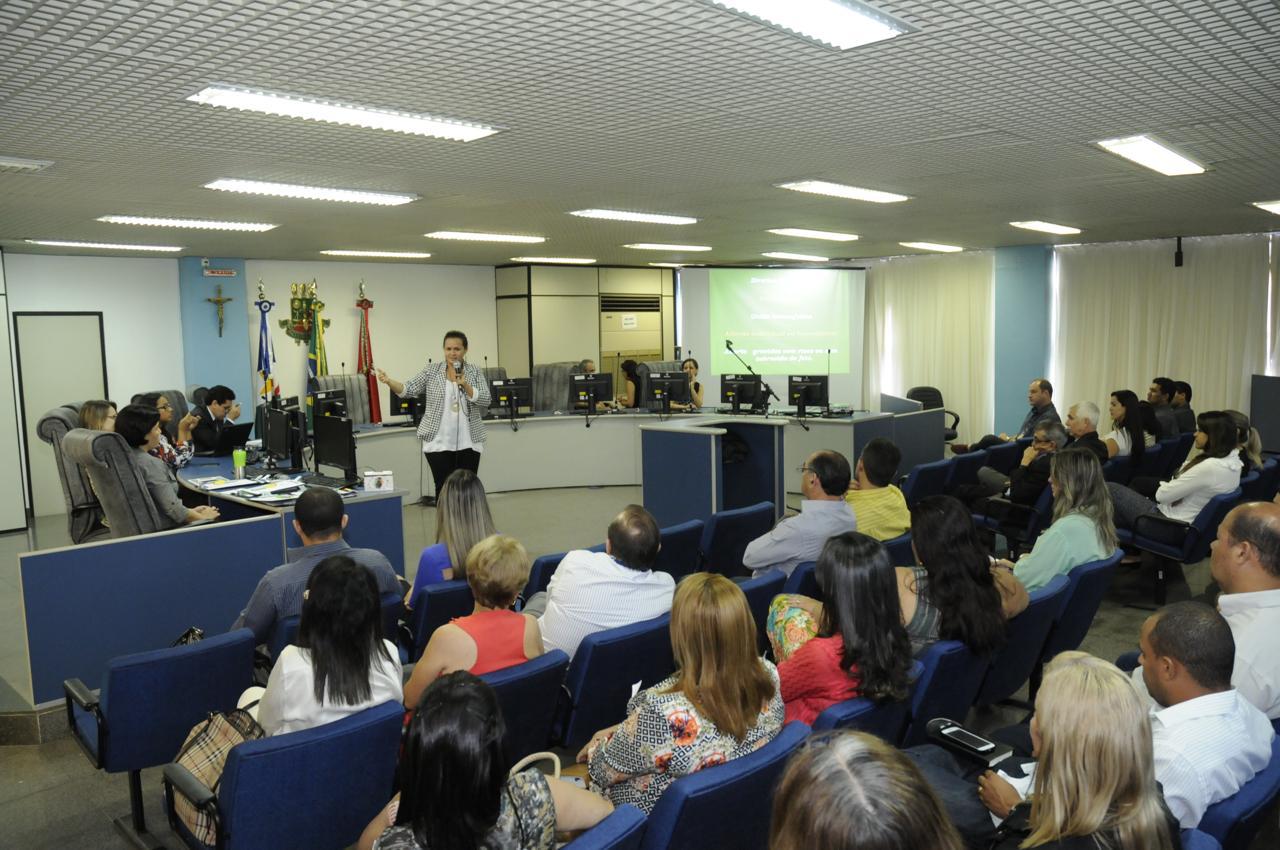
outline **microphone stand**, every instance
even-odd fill
[[[769,397],[771,396],[780,403],[782,401],[773,390],[769,384],[761,379],[761,385],[765,393],[764,415],[768,416]],[[726,340],[726,348],[751,375],[760,377],[754,370],[736,351],[733,347],[730,341]]]

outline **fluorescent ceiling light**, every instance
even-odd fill
[[[921,250],[939,252],[960,252],[964,250],[962,246],[956,246],[938,243],[924,242],[899,242],[900,246]]]
[[[650,262],[646,265],[653,267],[670,268],[677,269],[685,267],[686,264],[670,262]]]
[[[569,214],[581,217],[611,220],[677,225],[687,225],[697,223],[698,219],[691,217],[663,214],[637,212],[602,209],[585,209],[570,212]]]
[[[309,186],[239,179],[220,179],[204,185],[205,188],[224,191],[281,197],[394,206],[410,203],[418,199],[418,194],[394,193]]]
[[[1013,226],[1024,229],[1059,235],[1068,235],[1079,234],[1081,230],[1073,227],[1037,220],[1031,220],[1029,221],[1016,221],[1008,222]]]
[[[302,96],[219,84],[214,84],[188,97],[188,101],[214,106],[260,113],[462,141],[470,141],[498,133],[498,128],[480,124],[413,113],[381,109]]]
[[[1204,173],[1205,168],[1197,163],[1144,135],[1097,141],[1098,145],[1108,151],[1152,170],[1168,176],[1175,176]]]
[[[31,159],[0,155],[0,169],[5,169],[36,172],[42,170],[52,165],[53,161],[45,160]]]
[[[845,185],[826,181],[812,180],[779,183],[777,187],[797,191],[832,196],[877,203],[891,203],[909,200],[909,196],[877,190]]]
[[[708,251],[712,250],[712,246],[671,244],[653,243],[632,243],[621,246],[630,249],[681,252],[695,252]]]
[[[778,259],[808,262],[828,262],[829,258],[820,256],[800,254],[784,252],[764,252],[762,256]]]
[[[779,228],[766,231],[778,235],[841,242],[853,241],[859,238],[857,234],[824,231],[799,228]]]
[[[424,259],[432,257],[431,253],[421,252],[406,252],[363,250],[328,249],[318,252],[323,255],[351,257],[406,259]]]
[[[545,237],[524,235],[480,232],[436,231],[424,234],[428,238],[469,241],[520,243],[541,243],[546,241]]]
[[[560,264],[582,265],[592,264],[597,261],[592,258],[552,257],[545,257],[528,256],[524,257],[514,257],[510,258],[512,262],[527,263]]]
[[[1253,202],[1252,205],[1268,212],[1275,214],[1280,215],[1280,200],[1275,201]]]
[[[274,229],[278,225],[267,223],[239,222],[226,221],[119,215],[99,216],[98,221],[109,223],[134,225],[229,231],[262,232]]]
[[[31,239],[24,239],[26,243],[44,246],[92,249],[134,251],[163,252],[178,252],[184,249],[180,246],[165,246],[134,244],[126,244],[91,242]]]
[[[708,0],[713,4],[736,12],[818,43],[842,50],[891,38],[913,30],[909,25],[856,0],[728,0]]]

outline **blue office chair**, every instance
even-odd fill
[[[788,594],[798,594],[821,600],[822,594],[816,579],[816,562],[809,561],[800,563],[787,578],[782,592]]]
[[[986,449],[987,455],[985,465],[994,469],[1008,476],[1019,464],[1025,448],[1015,441],[1001,443]]]
[[[188,645],[126,655],[111,659],[103,676],[101,689],[97,697],[79,678],[63,681],[67,719],[72,734],[94,766],[109,773],[127,772],[129,776],[131,819],[118,818],[113,821],[131,843],[145,844],[147,834],[141,786],[141,769],[166,763],[174,757],[192,728],[211,712],[233,710],[241,693],[251,683],[255,637],[247,627]]]
[[[647,824],[646,816],[635,806],[625,804],[619,806],[605,819],[570,842],[566,847],[575,850],[638,850]]]
[[[1221,850],[1221,846],[1215,838],[1196,829],[1182,829],[1181,834],[1181,842],[1182,850]]]
[[[1242,498],[1243,502],[1264,501],[1271,501],[1275,497],[1277,479],[1280,475],[1280,461],[1274,458],[1266,460],[1263,465],[1251,472],[1241,480]]]
[[[1155,445],[1146,447],[1139,461],[1138,467],[1134,472],[1134,476],[1153,477],[1163,480],[1166,476],[1166,472],[1177,452],[1179,443],[1177,437],[1164,440],[1157,441]]]
[[[1194,443],[1195,431],[1179,434],[1177,438],[1170,438],[1166,441],[1172,444],[1166,459],[1163,478],[1171,478],[1183,465]]]
[[[1011,502],[1006,499],[989,499],[990,503],[1001,502],[1005,508],[1000,516],[987,515],[975,517],[975,522],[979,522],[979,527],[1004,535],[1008,541],[1010,550],[1031,548],[1038,536],[1052,523],[1053,503],[1052,488],[1046,485],[1034,505],[1030,506]]]
[[[566,674],[557,723],[556,739],[565,747],[578,748],[596,732],[624,719],[634,683],[639,681],[642,688],[656,685],[676,671],[670,639],[670,614],[665,614],[660,617],[627,626],[594,633],[580,643]]]
[[[278,659],[281,651],[287,646],[296,642],[300,624],[300,614],[278,620],[267,643],[272,659]],[[383,637],[395,643],[399,619],[403,612],[403,597],[397,593],[382,594],[380,601],[382,616]]]
[[[1209,555],[1210,546],[1217,534],[1218,527],[1227,514],[1240,500],[1243,491],[1238,487],[1231,492],[1213,497],[1190,524],[1159,515],[1152,514],[1140,516],[1135,520],[1132,532],[1120,528],[1117,533],[1121,541],[1156,556],[1155,605],[1163,606],[1167,598],[1166,573],[1169,562],[1178,562],[1184,565],[1198,563]]]
[[[649,817],[641,848],[645,850],[690,850],[712,847],[734,848],[738,850],[763,850],[767,847],[773,790],[790,756],[802,745],[810,730],[806,724],[793,722],[787,724],[772,741],[752,753],[677,779],[666,789]]]
[[[900,488],[908,505],[912,507],[921,500],[929,496],[944,494],[945,486],[951,473],[951,465],[955,459],[948,459],[918,465],[911,470]]]
[[[1272,742],[1270,763],[1230,797],[1208,807],[1197,828],[1215,838],[1225,850],[1246,850],[1250,846],[1271,806],[1280,793],[1280,737],[1275,737]]]
[[[171,827],[189,848],[204,850],[208,847],[197,840],[177,817],[174,806],[176,793],[215,814],[219,850],[248,850],[255,848],[305,847],[314,850],[341,850],[356,842],[364,828],[391,798],[403,723],[403,706],[397,702],[387,702],[333,722],[310,729],[244,742],[230,750],[216,793],[179,764],[167,764],[164,770],[165,801]]]
[[[505,751],[513,764],[524,756],[546,749],[550,741],[561,689],[569,663],[569,657],[562,650],[554,650],[518,665],[480,675],[494,690],[506,724]]]
[[[950,461],[951,465],[943,489],[945,493],[951,494],[960,486],[976,484],[978,480],[977,475],[979,469],[987,465],[988,455],[987,450],[978,450],[954,456]]]
[[[562,552],[540,556],[535,559],[531,567],[530,576],[525,588],[518,597],[522,603],[528,600],[536,593],[547,591],[552,577],[563,559],[568,553]],[[585,550],[591,552],[605,552],[605,544],[598,544]]]
[[[705,525],[702,521],[695,519],[660,530],[661,546],[653,568],[671,574],[676,581],[699,569],[700,547]]]
[[[418,592],[408,621],[413,635],[413,645],[409,656],[415,662],[420,659],[427,643],[436,629],[455,618],[467,616],[474,611],[474,600],[470,586],[465,580],[453,580],[425,586]]]
[[[1104,481],[1127,485],[1133,476],[1134,468],[1134,459],[1130,456],[1117,456],[1109,459],[1102,466]]]
[[[923,668],[911,698],[910,719],[902,743],[903,748],[929,742],[926,724],[936,717],[946,717],[963,723],[976,697],[989,664],[988,659],[974,654],[961,641],[937,641],[926,649],[917,657]]]
[[[1071,586],[1068,576],[1058,574],[1046,585],[1031,592],[1028,608],[1007,622],[1007,643],[994,654],[975,700],[979,706],[993,705],[1009,698],[1030,679],[1041,656],[1049,632],[1068,595]]]
[[[923,671],[923,665],[918,661],[913,663],[910,674],[910,687],[906,699],[899,701],[877,703],[867,698],[859,697],[833,704],[819,714],[812,725],[814,732],[838,729],[852,729],[870,733],[895,746],[899,743],[908,717],[912,693]]]
[[[747,507],[717,512],[710,517],[704,528],[700,546],[703,569],[730,577],[744,574],[743,557],[747,544],[771,530],[775,523],[775,507],[773,502],[761,502]]]
[[[1078,649],[1089,629],[1123,554],[1123,550],[1117,548],[1107,558],[1080,565],[1070,570],[1067,576],[1069,584],[1061,609],[1055,616],[1040,654],[1040,659],[1030,679],[1029,700],[1033,701],[1040,682],[1043,666],[1062,652]]]
[[[916,566],[916,561],[910,530],[903,534],[883,542],[891,558],[891,562],[896,566]]]
[[[773,570],[757,578],[742,579],[737,582],[743,591],[756,626],[758,650],[762,651],[768,647],[766,632],[768,610],[773,598],[784,592],[787,576],[780,571]]]

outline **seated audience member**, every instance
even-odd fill
[[[845,496],[850,484],[851,472],[847,459],[840,453],[828,449],[813,453],[801,468],[801,507],[799,515],[782,520],[769,532],[748,544],[743,554],[743,565],[759,576],[771,569],[778,569],[788,575],[801,563],[815,560],[828,538],[844,532],[857,530],[857,520]],[[737,565],[711,565],[714,570],[732,571]]]
[[[1165,439],[1176,436],[1180,432],[1176,414],[1171,406],[1171,402],[1176,392],[1176,385],[1174,381],[1165,377],[1158,377],[1153,379],[1148,391],[1147,400],[1151,404],[1159,426],[1157,439]]]
[[[1093,454],[1079,448],[1070,448],[1054,456],[1050,478],[1054,499],[1051,525],[1037,538],[1032,549],[1014,564],[1008,561],[998,562],[1009,567],[1029,592],[1049,583],[1056,575],[1065,575],[1077,566],[1107,557],[1118,547],[1111,499],[1100,465]]]
[[[986,435],[976,443],[968,446],[958,443],[952,444],[953,452],[960,453],[975,450],[984,450],[996,445],[1032,436],[1038,424],[1050,422],[1061,422],[1060,417],[1052,400],[1053,389],[1051,383],[1046,378],[1040,378],[1031,382],[1028,389],[1028,402],[1031,408],[1017,432],[1013,434]]]
[[[258,583],[245,608],[231,628],[249,627],[259,643],[266,643],[280,620],[300,614],[304,606],[304,593],[312,573],[320,563],[331,556],[341,555],[368,570],[373,577],[379,594],[400,593],[399,579],[385,556],[377,550],[350,547],[342,537],[348,522],[342,499],[332,488],[307,488],[296,501],[292,525],[304,545],[288,550],[286,563],[269,570]]]
[[[1030,727],[1031,759],[1010,756],[989,771],[970,759],[963,762],[943,748],[929,744],[907,750],[942,801],[950,817],[970,847],[992,847],[997,849],[1094,850],[1098,848],[1142,848],[1172,850],[1180,846],[1177,822],[1163,804],[1155,777],[1151,725],[1145,703],[1118,668],[1084,652],[1063,652],[1047,665]]]
[[[939,800],[914,763],[906,755],[874,735],[850,730],[816,735],[790,760],[774,794],[768,850],[963,850],[964,845]]]
[[[114,402],[107,400],[89,400],[81,404],[79,411],[79,427],[91,430],[114,431],[117,414],[117,408]]]
[[[1147,400],[1139,400],[1139,409],[1143,433],[1143,440],[1145,448],[1151,448],[1159,441],[1160,424],[1156,417],[1154,408]]]
[[[425,691],[407,730],[398,769],[397,794],[363,831],[357,850],[425,850],[437,848],[506,848],[513,850],[554,850],[557,832],[587,830],[613,811],[610,802],[563,779],[546,776],[534,765],[508,777],[508,762],[502,746],[506,726],[493,688],[472,674],[459,670],[436,679]]]
[[[795,719],[811,725],[821,712],[837,702],[861,696],[877,701],[900,701],[907,697],[909,672],[912,665],[911,644],[901,618],[896,575],[884,545],[864,534],[850,531],[827,540],[814,571],[825,602],[798,595],[779,595],[772,601],[767,618],[767,633],[776,659],[787,723]]]
[[[179,497],[179,486],[171,469],[161,460],[149,454],[159,443],[161,433],[158,412],[155,408],[138,405],[126,405],[114,419],[114,429],[134,451],[131,460],[141,475],[166,529],[197,521],[218,519],[219,509],[207,505],[191,508],[184,506]]]
[[[1142,425],[1142,415],[1137,394],[1130,390],[1117,390],[1111,394],[1109,411],[1112,422],[1112,430],[1102,438],[1108,453],[1108,457],[1130,457],[1135,468],[1142,456],[1146,447],[1145,436]]]
[[[544,653],[537,620],[533,616],[508,610],[528,580],[531,562],[524,547],[513,537],[495,534],[476,544],[467,556],[466,573],[475,601],[474,613],[441,626],[433,633],[405,688],[405,705],[411,707],[417,705],[426,687],[441,675],[458,670],[466,670],[477,675],[514,666]]]
[[[194,444],[192,440],[192,429],[198,419],[190,412],[178,422],[176,444],[169,441],[166,429],[173,417],[173,405],[162,393],[146,393],[137,397],[139,404],[155,407],[160,415],[161,432],[159,445],[149,453],[162,460],[175,472],[187,465],[194,453]]]
[[[1196,418],[1193,410],[1190,405],[1193,393],[1191,385],[1184,381],[1175,381],[1175,391],[1171,404],[1180,433],[1193,433],[1196,429]]]
[[[1091,452],[1097,457],[1100,464],[1106,462],[1109,458],[1108,449],[1099,436],[1097,430],[1100,413],[1097,406],[1091,402],[1078,402],[1069,409],[1066,427],[1071,440],[1067,447],[1085,449]]]
[[[1172,480],[1161,483],[1156,490],[1154,501],[1125,486],[1112,482],[1106,485],[1112,497],[1116,526],[1131,529],[1137,517],[1145,515],[1160,515],[1188,523],[1192,522],[1202,509],[1214,496],[1231,492],[1239,486],[1242,463],[1239,457],[1236,428],[1222,412],[1211,411],[1199,414],[1195,443],[1201,453],[1186,462]]]
[[[891,440],[878,436],[867,443],[856,465],[852,482],[844,498],[853,510],[857,527],[862,533],[878,540],[888,540],[904,534],[910,527],[910,515],[902,492],[892,483],[901,460],[901,452]]]
[[[1166,804],[1185,830],[1196,827],[1208,806],[1232,795],[1270,761],[1274,731],[1267,716],[1230,685],[1237,652],[1230,627],[1222,615],[1204,603],[1189,601],[1169,605],[1150,616],[1142,626],[1140,668],[1146,690],[1159,708],[1153,710],[1151,718],[1156,779],[1161,783]]]
[[[1017,466],[1008,475],[993,468],[984,466],[978,470],[979,483],[959,487],[954,494],[977,512],[1002,517],[1008,510],[992,498],[1007,493],[1008,502],[1015,505],[1033,506],[1049,484],[1050,463],[1053,456],[1067,444],[1066,429],[1058,422],[1049,422],[1037,426],[1030,445],[1025,449]]]
[[[677,586],[672,609],[671,636],[677,673],[632,697],[627,706],[627,720],[597,733],[578,755],[578,761],[589,763],[590,785],[617,805],[629,803],[650,814],[665,789],[679,777],[749,754],[772,740],[782,728],[784,713],[776,668],[757,654],[756,629],[744,592],[731,580],[715,573],[695,573],[683,579]]]
[[[660,546],[658,525],[650,513],[640,505],[629,505],[615,517],[608,527],[604,553],[575,550],[568,552],[551,578],[547,592],[534,594],[523,608],[524,612],[537,617],[544,648],[548,651],[560,649],[572,657],[581,641],[590,634],[658,617],[670,610],[676,583],[670,574],[652,569]]]
[[[222,385],[216,385],[206,390],[205,405],[192,411],[198,420],[192,430],[192,435],[197,452],[213,451],[217,446],[221,432],[226,425],[239,417],[241,411],[240,406],[235,400],[235,394],[230,388]]]
[[[673,403],[671,408],[682,410],[696,410],[702,407],[704,401],[703,386],[697,379],[699,364],[695,358],[687,358],[681,362],[681,370],[688,376],[690,397],[690,403]]]
[[[380,600],[377,584],[371,572],[345,555],[332,555],[322,560],[308,576],[296,645],[285,646],[272,669],[266,688],[249,688],[239,702],[254,714],[267,735],[284,734],[322,725],[386,702],[399,702],[402,697],[402,672],[397,648],[382,636]]]
[[[578,372],[581,374],[593,374],[597,372],[595,361],[589,358],[585,358],[578,363]]]
[[[922,499],[912,510],[912,544],[920,567],[897,567],[901,614],[916,655],[938,640],[959,640],[977,654],[985,656],[1005,643],[1006,620],[1024,610],[1030,601],[1026,589],[1007,566],[993,562],[983,546],[970,513],[960,501],[950,496],[935,496]]]
[[[637,361],[630,359],[626,359],[619,364],[622,380],[615,399],[618,406],[624,409],[637,408],[640,404],[639,392],[640,380]]]
[[[436,505],[436,543],[422,550],[412,588],[405,598],[406,606],[412,608],[416,596],[428,585],[446,581],[465,579],[465,558],[473,545],[496,532],[482,482],[474,472],[459,468],[451,473],[442,486]]]
[[[1223,411],[1237,431],[1237,441],[1239,448],[1239,453],[1242,463],[1241,478],[1263,465],[1263,459],[1261,455],[1261,441],[1260,436],[1256,429],[1251,427],[1249,418],[1240,411],[1228,410]]]

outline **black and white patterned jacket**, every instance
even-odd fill
[[[436,435],[445,412],[445,396],[448,379],[446,362],[428,364],[424,369],[404,384],[404,397],[421,396],[424,400],[422,417],[417,430],[417,436],[425,443],[430,442]],[[491,400],[489,385],[480,368],[464,361],[463,373],[467,381],[476,392],[476,397],[465,402],[472,443],[479,445],[485,441],[486,431],[482,417]]]

